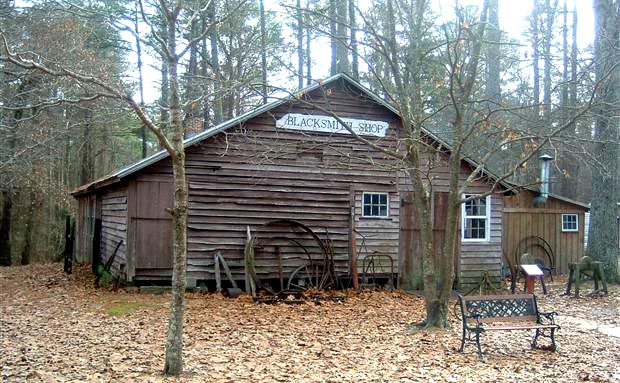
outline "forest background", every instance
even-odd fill
[[[391,102],[386,84],[392,82],[388,61],[376,53],[378,31],[391,25],[386,19],[387,7],[394,7],[397,41],[405,53],[410,45],[407,9],[414,9],[415,1],[300,0],[279,2],[215,0],[204,3],[206,11],[198,18],[188,19],[179,41],[198,40],[179,64],[183,109],[183,125],[187,137],[258,106],[281,89],[297,89],[334,73],[345,72]],[[1,61],[0,74],[0,264],[21,264],[56,259],[62,251],[65,217],[75,209],[69,191],[161,149],[157,140],[124,103],[72,84],[67,78],[46,76]],[[519,125],[523,131],[538,134],[566,122],[570,113],[590,106],[597,87],[594,12],[590,1],[536,0],[520,3],[525,18],[516,22],[514,13],[502,8],[510,2],[490,1],[491,10],[482,50],[475,92],[488,95],[490,89],[496,89],[497,104],[502,108],[500,125]],[[167,65],[148,43],[149,31],[165,25],[148,25],[140,18],[140,3],[129,1],[77,2],[55,1],[18,2],[3,0],[0,5],[0,24],[7,50],[28,52],[51,63],[125,84],[135,97],[165,127],[169,117]],[[612,180],[612,199],[618,188],[618,104],[612,105],[616,117],[605,131],[595,128],[600,109],[591,108],[547,144],[545,151],[554,156],[552,193],[587,203],[598,194],[596,180],[601,177]],[[428,33],[425,46],[440,45],[447,26],[456,22],[457,14],[472,15],[480,10],[482,1],[429,2],[424,10],[423,23]],[[511,167],[524,147],[507,145],[487,162],[499,173]],[[535,184],[539,164],[532,160],[522,163],[511,180],[525,184]],[[445,85],[437,73],[442,64],[437,54],[437,61],[420,66],[427,87],[441,88]],[[424,127],[449,140],[448,116],[436,112]],[[468,146],[471,156],[483,155],[485,146],[474,143]],[[217,27],[202,35],[202,26],[218,19]],[[612,148],[601,153],[601,145]]]

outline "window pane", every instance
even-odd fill
[[[369,194],[364,194],[363,197],[364,197],[363,199],[363,203],[364,205],[369,204],[370,204],[371,200],[371,195]]]
[[[386,194],[382,194],[378,196],[380,197],[379,199],[379,203],[383,205],[387,206],[387,196]]]
[[[389,201],[387,193],[364,193],[362,201],[363,205],[363,215],[369,217],[387,217],[389,213],[388,208]]]
[[[369,216],[371,214],[371,210],[369,205],[365,205],[363,209],[363,215],[365,216]]]
[[[465,214],[468,216],[474,215],[472,213],[473,208],[472,206],[473,202],[472,201],[468,201],[466,202],[465,203]]]
[[[575,214],[565,214],[563,215],[562,216],[562,229],[565,231],[576,231],[578,230],[577,219],[577,215]]]
[[[486,218],[467,218],[465,221],[464,234],[464,238],[469,239],[486,239]]]

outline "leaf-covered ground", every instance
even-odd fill
[[[484,357],[479,361],[472,346],[468,346],[465,353],[459,353],[460,323],[451,313],[452,327],[449,331],[411,332],[410,325],[423,319],[424,307],[421,298],[399,292],[348,293],[345,303],[286,305],[255,304],[246,298],[230,299],[211,294],[188,294],[185,345],[185,374],[178,379],[167,379],[161,375],[169,296],[93,289],[93,279],[87,268],[81,267],[71,276],[63,275],[60,264],[0,268],[0,380],[8,382],[161,382],[260,382],[369,382],[570,382],[579,381],[620,382],[620,338],[615,336],[620,325],[620,287],[611,285],[609,296],[576,298],[560,296],[565,285],[561,282],[551,285],[551,295],[538,298],[542,309],[559,311],[558,352],[531,350],[529,344],[531,333],[519,331],[493,333],[483,335]]]

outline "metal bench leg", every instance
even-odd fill
[[[534,349],[537,347],[537,340],[540,335],[541,335],[541,331],[540,329],[536,329],[536,333],[531,343],[531,348]]]
[[[460,350],[458,351],[463,352],[464,352],[464,348],[466,337],[466,329],[464,328],[463,327],[462,336]]]
[[[483,353],[482,352],[480,342],[480,332],[478,331],[476,331],[476,341],[478,353],[478,357],[481,358]]]
[[[551,332],[550,336],[552,344],[551,345],[551,351],[556,351],[557,348],[555,340],[555,335],[554,337],[555,332],[555,328],[551,328]]]

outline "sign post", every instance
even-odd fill
[[[535,285],[536,278],[541,278],[541,282],[546,294],[546,289],[542,280],[543,274],[544,276],[543,272],[538,265],[534,264],[522,264],[520,266],[522,270],[526,277],[526,285],[525,285],[527,293],[533,294]]]

